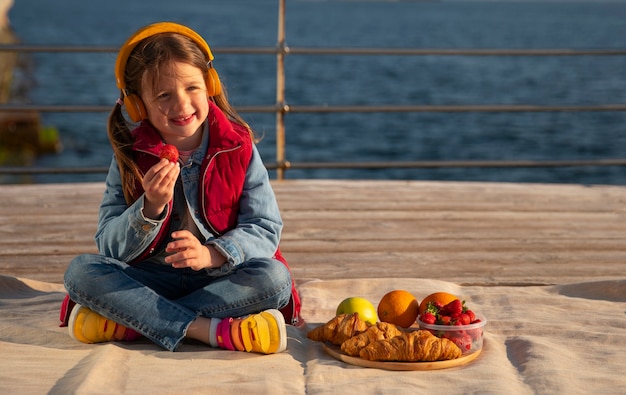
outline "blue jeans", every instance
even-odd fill
[[[199,316],[216,318],[239,317],[272,308],[280,309],[288,303],[291,293],[291,279],[289,271],[280,261],[260,258],[246,261],[230,273],[222,276],[208,276],[204,270],[176,269],[170,266],[145,262],[132,265],[97,254],[84,254],[73,259],[65,272],[65,286],[71,298],[76,302],[118,323],[135,330],[167,350],[174,351],[178,348],[191,322]]]

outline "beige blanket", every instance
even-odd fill
[[[303,300],[303,313],[308,325],[304,329],[288,328],[288,350],[284,353],[266,356],[212,349],[197,343],[187,343],[176,353],[165,351],[147,341],[86,345],[70,340],[66,328],[58,328],[58,307],[64,294],[63,286],[0,275],[0,394],[221,394],[360,394],[381,393],[392,394],[419,393],[442,394],[623,394],[626,389],[626,280],[582,283],[556,286],[516,287],[473,287],[423,279],[383,279],[320,281],[308,281],[299,285]],[[347,296],[365,296],[376,304],[382,295],[393,289],[407,289],[419,298],[436,291],[447,291],[463,297],[477,311],[484,313],[488,318],[483,352],[477,359],[464,366],[441,370],[400,372],[358,367],[331,358],[320,345],[306,339],[306,331],[331,318],[338,303]]]

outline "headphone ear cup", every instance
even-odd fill
[[[210,67],[207,74],[207,95],[211,97],[221,94],[221,83],[218,75],[216,71],[213,67]]]
[[[140,97],[134,94],[131,94],[124,97],[124,105],[127,113],[130,118],[133,122],[138,122],[142,121],[147,118],[147,113],[145,109],[145,106]]]

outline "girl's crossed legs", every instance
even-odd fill
[[[186,336],[209,344],[210,318],[241,317],[270,309],[280,309],[288,303],[291,293],[291,279],[289,271],[281,262],[273,259],[252,259],[243,263],[230,273],[220,276],[209,276],[205,270],[175,269],[170,266],[146,262],[130,265],[118,260],[95,254],[87,254],[76,257],[70,264],[65,275],[65,286],[72,300],[115,322],[137,331],[154,342],[171,351],[175,351]]]

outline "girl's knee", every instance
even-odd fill
[[[97,268],[103,268],[102,264],[104,257],[96,254],[84,254],[78,256],[71,260],[64,274],[64,280],[67,289],[68,285],[81,286],[85,286],[93,281],[97,281],[99,274]]]
[[[88,256],[90,255],[80,255],[71,260],[67,268],[66,268],[64,276],[65,282],[75,280],[79,280],[84,274],[86,265],[84,264],[89,261]]]
[[[262,260],[265,265],[264,269],[266,272],[268,277],[276,282],[280,282],[291,283],[291,277],[290,272],[286,266],[281,262],[277,260],[273,259]]]

